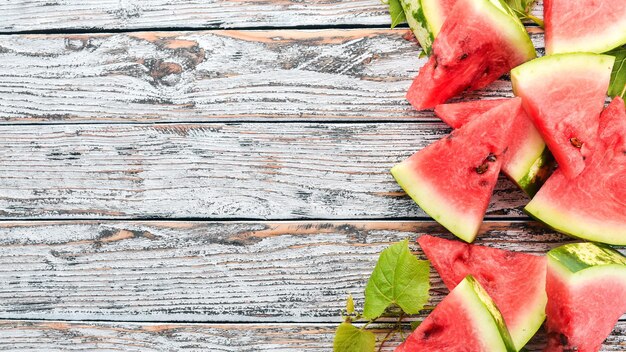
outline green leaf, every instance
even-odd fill
[[[626,99],[626,46],[614,49],[606,54],[615,56],[616,59],[613,68],[611,76],[611,81],[609,86],[608,95],[612,97],[619,96]]]
[[[346,311],[349,315],[350,314],[354,313],[354,301],[352,295],[350,294],[347,299],[346,306]]]
[[[391,18],[391,28],[395,27],[399,24],[406,22],[406,18],[404,10],[401,4],[400,0],[389,0],[388,3],[389,7],[389,11]]]
[[[538,25],[542,27],[544,26],[544,22],[540,18],[533,16],[535,15],[530,14],[533,4],[536,0],[505,0],[506,4],[512,9],[514,14],[521,20],[530,20],[534,22]]]
[[[375,350],[375,344],[376,340],[375,336],[372,332],[360,329],[345,321],[344,323],[340,324],[336,331],[334,342],[334,352],[370,352]]]
[[[363,315],[369,319],[374,319],[380,316],[390,305],[394,304],[398,306],[407,314],[417,314],[428,301],[428,292],[430,287],[429,278],[429,261],[419,261],[410,251],[408,245],[408,240],[404,240],[389,247],[382,252],[365,289],[365,303]]]

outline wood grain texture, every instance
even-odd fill
[[[278,322],[337,322],[347,294],[352,293],[358,306],[363,304],[363,290],[380,252],[391,243],[408,238],[419,257],[423,255],[413,241],[423,233],[453,237],[434,222],[178,222],[0,222],[0,319],[118,320],[123,321]],[[530,222],[487,222],[483,227],[476,243],[506,249],[541,254],[567,240],[564,236],[546,230],[543,226]],[[431,304],[437,304],[447,291],[436,274],[432,272],[433,297]]]
[[[54,351],[71,349],[73,351],[134,351],[139,352],[162,351],[205,351],[252,352],[265,351],[280,352],[301,351],[314,352],[331,351],[335,325],[331,324],[162,324],[63,322],[10,321],[0,321],[0,351]],[[626,321],[620,321],[611,335],[607,338],[601,352],[624,351],[626,347]],[[541,352],[544,341],[543,336],[538,336],[526,347],[529,352]],[[384,344],[381,351],[392,352],[400,342],[400,337],[396,336]],[[379,343],[384,336],[386,326],[380,325],[371,329],[377,336]]]
[[[270,124],[258,123],[213,124],[110,125],[60,125],[0,126],[0,218],[176,218],[317,219],[360,219],[426,216],[395,182],[388,169],[449,131],[442,123],[356,123],[352,124],[282,123]],[[528,198],[509,181],[501,178],[488,211],[489,216],[525,217],[521,211]]]
[[[403,96],[426,59],[419,59],[419,45],[402,38],[408,30],[344,30],[219,31],[82,35],[28,35],[0,36],[0,123],[31,122],[93,122],[112,121],[165,122],[291,120],[436,120],[432,112],[415,112]],[[511,83],[506,80],[499,80],[482,91],[465,95],[466,99],[512,96]],[[540,51],[543,46],[543,36],[533,33],[533,40]]]
[[[268,26],[273,27],[310,26],[389,25],[390,19],[386,7],[378,0],[288,0],[265,1],[261,0],[133,0],[129,1],[107,0],[13,0],[0,2],[0,32],[76,29],[91,30],[153,28],[177,28],[186,27],[209,28],[227,28]],[[542,17],[542,4],[538,3],[533,10],[534,15]]]
[[[71,347],[81,350],[126,350],[132,346],[136,351],[203,349],[213,351],[328,350],[346,294],[353,293],[358,307],[362,307],[365,282],[374,265],[379,252],[391,243],[409,237],[416,255],[423,258],[423,254],[413,241],[424,232],[451,238],[437,224],[421,222],[227,222],[10,222],[0,225],[0,318],[27,319],[168,321],[162,324],[105,323],[32,321],[0,321],[0,350],[51,350]],[[477,244],[499,248],[540,254],[568,240],[534,223],[524,222],[490,222],[483,226],[484,235],[478,238]],[[626,321],[622,320],[606,343],[604,351],[622,351],[626,343]],[[440,301],[447,292],[434,270],[431,274],[432,293],[431,306]],[[540,332],[529,347],[529,351],[540,351],[545,337]],[[213,324],[174,324],[170,321],[220,322]],[[396,338],[385,351],[389,351],[399,342]],[[247,324],[226,323],[229,321],[251,323]],[[410,319],[422,319],[424,314]],[[296,322],[279,324],[275,321]]]

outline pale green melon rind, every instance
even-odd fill
[[[459,294],[462,295],[464,301],[476,326],[481,328],[481,338],[490,351],[500,351],[515,352],[516,350],[505,324],[503,317],[493,301],[488,294],[476,280],[469,274],[453,291],[459,290]]]
[[[532,308],[523,313],[523,317],[519,320],[523,320],[526,324],[524,326],[520,326],[516,328],[509,328],[510,335],[516,350],[520,351],[536,333],[540,328],[545,320],[546,316],[545,312],[545,308],[547,304],[547,295],[544,291],[542,296],[537,298],[537,301],[532,303]]]
[[[430,55],[432,48],[432,44],[434,40],[434,35],[429,28],[428,22],[424,16],[423,10],[421,6],[420,0],[400,0],[401,4],[405,13],[405,15],[408,24],[426,55]]]
[[[391,169],[391,173],[397,182],[412,199],[418,204],[421,209],[456,236],[469,243],[474,240],[478,232],[481,223],[472,224],[472,219],[469,219],[464,213],[454,212],[447,199],[439,194],[433,192],[434,188],[430,185],[428,181],[421,179],[408,160],[395,166]]]
[[[595,219],[587,219],[579,214],[574,214],[567,211],[567,209],[558,209],[554,207],[547,201],[537,198],[533,198],[524,209],[529,215],[545,224],[556,231],[578,238],[585,239],[591,241],[605,243],[615,245],[626,245],[626,226],[618,224],[612,224],[609,222],[601,222]]]
[[[426,22],[425,28],[435,37],[437,36],[445,20],[444,16],[441,12],[440,1],[438,0],[419,0],[421,5],[423,16]]]
[[[626,44],[626,18],[623,18],[622,21],[613,23],[611,27],[606,29],[603,33],[593,33],[590,31],[590,35],[580,38],[576,38],[570,41],[565,40],[561,41],[553,41],[546,45],[546,54],[548,55],[577,52],[584,52],[603,53],[615,48],[623,44]]]
[[[554,168],[555,164],[554,158],[542,140],[543,149],[540,155],[535,160],[530,159],[532,163],[528,166],[519,166],[519,170],[523,172],[515,173],[522,176],[516,179],[509,172],[509,175],[518,186],[528,195],[532,197],[536,194],[548,178]]]
[[[559,264],[572,273],[576,273],[593,267],[604,266],[621,266],[622,270],[626,270],[626,258],[622,254],[606,245],[584,242],[586,243],[576,243],[568,244],[555,248],[548,252],[549,260]]]
[[[543,85],[552,75],[560,75],[563,70],[569,68],[577,69],[588,73],[590,77],[593,77],[610,75],[615,59],[613,56],[590,53],[569,53],[546,56],[527,62],[515,68],[511,72],[511,79],[515,95],[523,97],[523,90],[525,85],[531,83],[535,85]]]

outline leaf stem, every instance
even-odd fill
[[[381,352],[384,344],[396,331],[396,329],[392,329],[394,330],[390,330],[383,339],[382,339],[378,349],[378,352]]]

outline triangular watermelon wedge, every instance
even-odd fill
[[[591,243],[572,243],[554,249],[548,252],[548,266],[546,284],[548,300],[546,311],[547,317],[548,345],[544,352],[560,352],[569,351],[586,352],[599,351],[603,342],[613,329],[619,319],[626,311],[626,258],[616,251],[608,247]]]
[[[415,201],[424,211],[458,237],[468,242],[474,241],[487,208],[501,168],[502,163],[506,160],[507,143],[511,130],[512,118],[521,107],[520,99],[513,99],[493,109],[454,131],[448,136],[430,145],[391,169],[391,172],[399,184]]]
[[[598,120],[604,104],[614,60],[613,56],[585,53],[565,54],[543,57],[524,64],[510,71],[515,94],[523,98],[524,107],[558,163],[559,168],[567,178],[572,178],[579,174],[584,167],[584,156],[592,149],[598,126]]]
[[[594,150],[586,161],[586,166],[580,175],[573,179],[568,179],[560,169],[556,170],[525,209],[530,215],[560,232],[588,240],[618,245],[626,245],[626,113],[623,100],[617,96],[602,113]]]
[[[551,173],[554,167],[554,161],[542,138],[525,112],[521,109],[514,119],[511,138],[509,145],[509,156],[507,161],[503,163],[502,171],[524,191],[531,196],[535,194]],[[450,104],[440,104],[435,107],[435,114],[453,128],[457,128],[486,112],[510,100],[511,99],[496,99],[492,100],[480,100]]]
[[[546,45],[546,53],[550,55],[559,53],[578,52],[589,52],[602,53],[626,43],[626,4],[625,0],[609,1],[587,0],[544,0],[545,37]]]
[[[482,352],[508,352],[515,351],[501,314],[487,293],[471,275],[461,281],[404,342],[394,351],[399,352],[411,352],[415,351],[424,352],[461,351]]]
[[[451,290],[462,281],[465,276],[472,275],[484,288],[493,300],[501,313],[505,321],[516,349],[520,350],[540,327],[545,317],[545,308],[547,299],[545,291],[546,263],[546,258],[529,254],[513,252],[438,238],[426,235],[418,238],[418,243],[441,277],[445,285]]]
[[[407,98],[414,107],[419,110],[435,107],[467,89],[472,90],[483,88],[516,66],[535,57],[536,52],[524,27],[508,5],[498,0],[457,0],[433,44],[432,54],[426,65],[422,67],[407,94]]]

